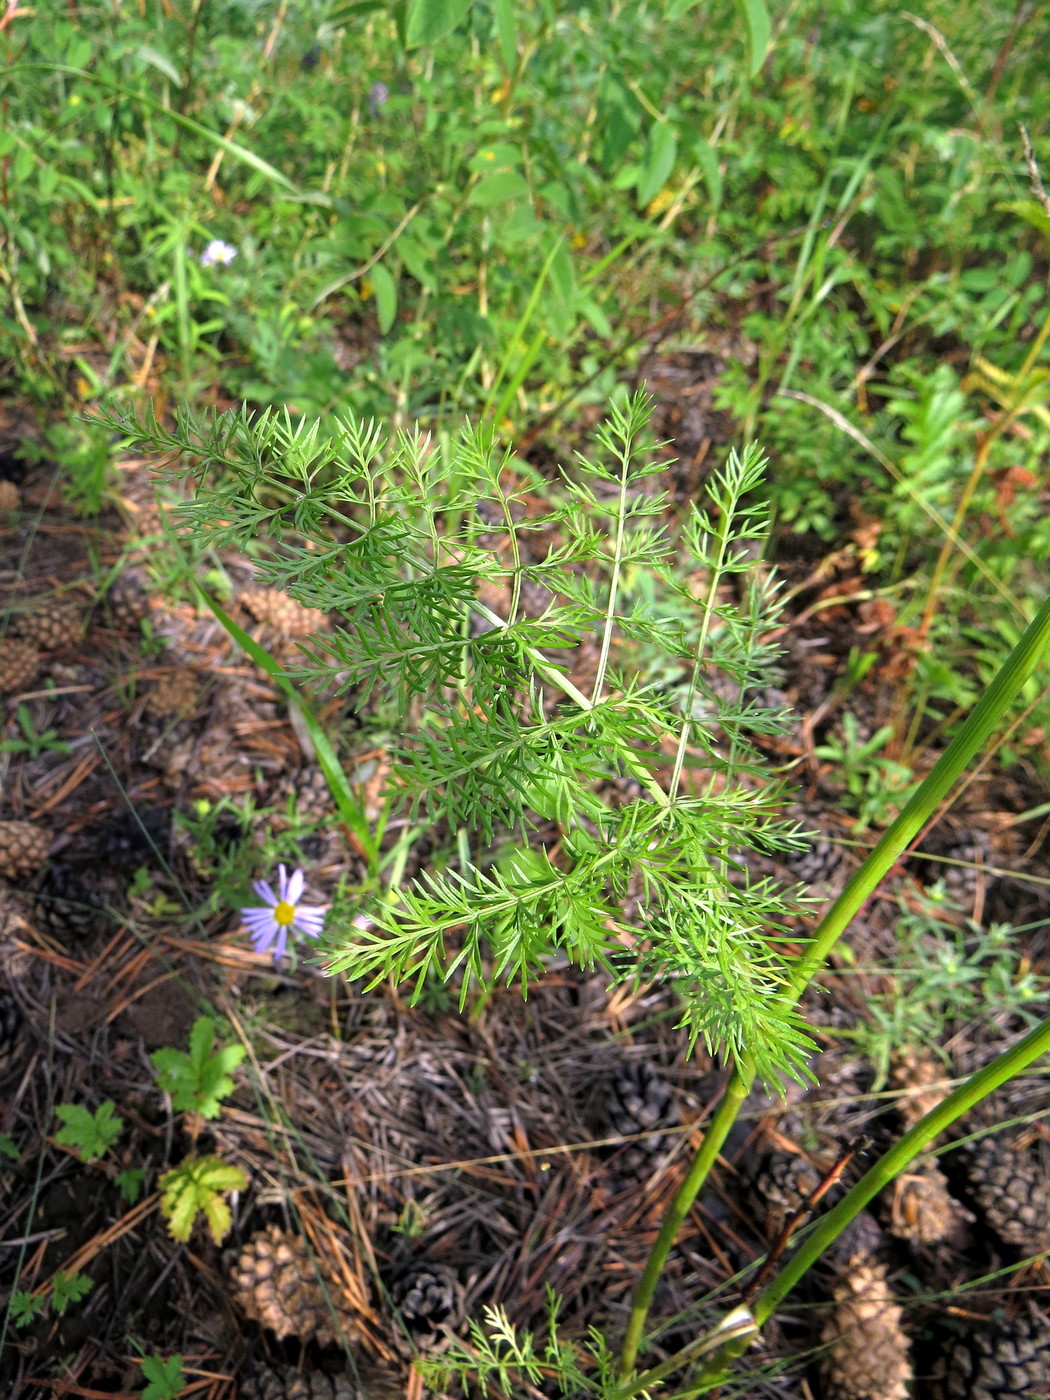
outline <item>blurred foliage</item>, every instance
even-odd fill
[[[806,0],[764,28],[762,3],[635,0],[600,8],[542,0],[315,0],[290,8],[252,0],[100,2],[90,9],[19,11],[1,35],[0,274],[10,313],[0,326],[7,385],[67,411],[149,389],[157,402],[273,405],[330,421],[338,412],[445,429],[484,417],[512,441],[568,399],[567,416],[606,401],[646,344],[645,328],[685,301],[669,350],[714,340],[730,360],[716,395],[738,424],[738,445],[758,436],[775,464],[769,487],[778,529],[835,543],[876,521],[859,563],[934,640],[928,584],[938,550],[959,532],[950,566],[935,571],[933,597],[948,610],[936,674],[919,669],[921,703],[943,718],[976,678],[958,638],[991,607],[1015,632],[1030,612],[1050,547],[1043,474],[1050,414],[1044,347],[1049,216],[1031,185],[1018,123],[1030,130],[1036,158],[1050,156],[1042,32],[1033,13],[935,1],[918,20],[896,3]],[[90,509],[100,500],[99,442],[68,429],[73,493]],[[201,260],[216,239],[235,252],[232,262]]]

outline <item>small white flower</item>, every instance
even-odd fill
[[[253,888],[267,908],[250,907],[241,910],[243,920],[251,935],[253,947],[256,953],[264,954],[275,944],[273,951],[274,960],[279,963],[286,950],[289,932],[303,937],[316,938],[322,932],[328,907],[310,907],[300,904],[305,882],[303,871],[296,868],[289,878],[282,863],[278,868],[278,890],[276,895],[268,882],[261,880],[254,883]]]
[[[205,267],[217,265],[230,265],[237,255],[237,249],[233,246],[220,239],[212,239],[200,255],[200,264]]]

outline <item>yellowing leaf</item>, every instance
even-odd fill
[[[198,1158],[188,1158],[160,1178],[161,1210],[168,1222],[169,1233],[179,1242],[187,1242],[199,1212],[203,1214],[216,1245],[220,1243],[230,1228],[231,1214],[224,1198],[226,1192],[245,1189],[248,1179],[240,1168],[215,1155]]]

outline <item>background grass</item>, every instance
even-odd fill
[[[1028,615],[1050,544],[1042,468],[1047,445],[1045,330],[1047,215],[1031,192],[1019,123],[1028,126],[1036,156],[1048,150],[1044,19],[1026,7],[933,4],[917,17],[895,4],[798,4],[773,10],[769,53],[750,55],[744,18],[730,5],[479,3],[435,43],[406,51],[396,6],[357,4],[138,3],[19,14],[3,32],[0,272],[9,309],[0,333],[5,388],[40,404],[76,495],[96,505],[104,488],[108,441],[78,424],[77,409],[105,397],[271,405],[322,417],[344,410],[438,428],[487,413],[513,443],[558,407],[562,424],[607,398],[645,350],[645,327],[679,307],[669,345],[732,347],[716,393],[743,440],[757,435],[775,463],[768,485],[782,530],[840,543],[863,531],[858,568],[902,607],[901,624],[921,626],[939,661],[916,660],[917,696],[939,718],[971,700]],[[201,267],[200,252],[215,237],[237,249],[230,266]],[[1002,641],[974,647],[970,627],[993,607]]]

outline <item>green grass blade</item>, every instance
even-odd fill
[[[331,199],[322,193],[303,191],[278,169],[246,147],[212,130],[203,124],[166,106],[148,93],[131,89],[83,69],[60,64],[44,63],[16,64],[7,70],[7,77],[12,78],[24,71],[41,71],[57,73],[87,80],[119,96],[141,103],[209,142],[258,172],[301,202],[330,205]]]
[[[370,875],[378,871],[379,855],[378,839],[356,798],[336,754],[319,722],[283,672],[275,658],[246,633],[200,586],[196,585],[201,597],[232,639],[278,686],[301,715],[315,749],[316,756],[340,814],[353,834],[367,860]]]

